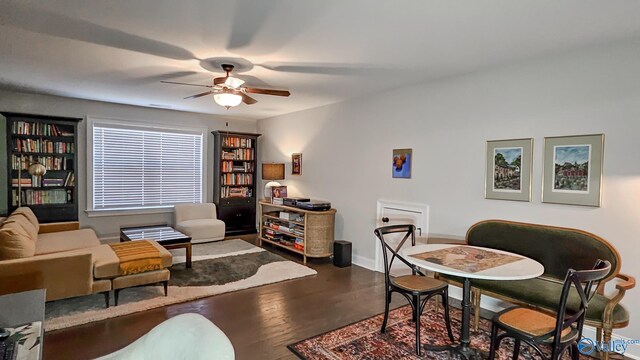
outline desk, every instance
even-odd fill
[[[434,272],[447,274],[463,278],[462,324],[460,344],[441,347],[427,347],[428,350],[456,352],[466,359],[482,359],[483,357],[479,350],[470,347],[470,330],[469,326],[471,306],[470,293],[471,288],[470,279],[505,280],[520,280],[534,278],[541,275],[544,271],[544,267],[536,261],[520,255],[494,249],[468,246],[464,245],[440,244],[426,244],[402,249],[399,253],[409,262],[417,266]]]
[[[45,310],[45,289],[34,290],[0,296],[0,327],[7,328],[14,328],[18,326],[40,321],[40,332],[39,336],[40,344],[34,354],[30,352],[25,358],[32,359],[41,359],[42,355],[42,345]]]

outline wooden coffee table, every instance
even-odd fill
[[[167,225],[153,225],[151,226],[129,227],[120,228],[120,242],[133,241],[146,239],[155,241],[168,250],[184,248],[186,251],[186,268],[192,268],[192,250],[191,237],[184,234]]]

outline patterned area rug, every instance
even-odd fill
[[[242,240],[227,240],[213,243],[193,244],[192,269],[186,269],[185,262],[184,249],[170,251],[174,254],[174,265],[170,268],[171,274],[169,283],[168,296],[164,296],[162,286],[149,286],[125,289],[120,292],[118,307],[113,305],[113,298],[111,308],[105,308],[103,295],[99,294],[49,302],[45,305],[45,331],[60,329],[164,306],[210,296],[317,274],[315,270],[291,261]]]
[[[435,359],[439,360],[458,359],[455,355],[445,352],[422,351],[422,356],[417,356],[415,352],[415,328],[411,320],[411,307],[407,305],[391,311],[386,332],[381,335],[380,330],[383,319],[383,314],[310,338],[288,346],[299,358],[310,360],[337,360],[374,359],[378,360],[405,359]],[[446,331],[442,310],[436,313],[427,307],[421,318],[421,344],[446,345],[450,343]],[[471,333],[471,346],[489,352],[491,322],[482,318],[478,333]],[[513,351],[513,341],[509,339],[504,339],[501,344],[496,359],[511,359]],[[459,339],[461,311],[451,307],[452,328],[455,340]],[[539,359],[538,355],[523,342],[519,359]],[[581,355],[580,360],[591,359]],[[570,359],[567,354],[563,359]]]

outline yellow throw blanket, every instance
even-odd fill
[[[120,262],[120,269],[123,275],[127,275],[140,273],[162,269],[162,259],[160,255],[160,251],[152,244],[147,240],[137,240],[135,241],[131,241],[109,244],[118,257]]]

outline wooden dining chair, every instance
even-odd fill
[[[502,339],[509,337],[515,339],[513,359],[518,359],[521,342],[528,344],[544,359],[558,360],[568,348],[573,360],[579,360],[578,343],[582,336],[582,331],[586,312],[589,302],[596,291],[601,280],[609,274],[612,265],[607,261],[598,260],[592,270],[577,271],[570,268],[566,275],[555,317],[546,313],[523,307],[510,308],[496,314],[493,319],[489,360],[493,360]],[[551,357],[547,357],[541,349],[544,345],[552,347]],[[573,298],[577,293],[578,301],[569,301],[570,293],[574,293]],[[504,331],[499,335],[500,330]]]
[[[453,343],[454,340],[450,323],[448,301],[448,284],[444,282],[427,276],[416,267],[397,253],[410,237],[412,246],[415,246],[415,225],[392,225],[380,227],[373,231],[381,243],[384,262],[385,278],[385,311],[383,323],[381,329],[381,333],[385,332],[389,314],[389,309],[392,293],[396,292],[404,296],[412,307],[412,319],[415,323],[416,335],[416,353],[420,356],[420,317],[428,300],[437,295],[441,296],[444,307],[444,314],[448,336]],[[412,275],[393,277],[389,274],[395,258],[399,260],[412,269]],[[393,234],[405,235],[395,248],[391,247],[386,239]],[[388,258],[387,249],[391,255],[391,259]]]

